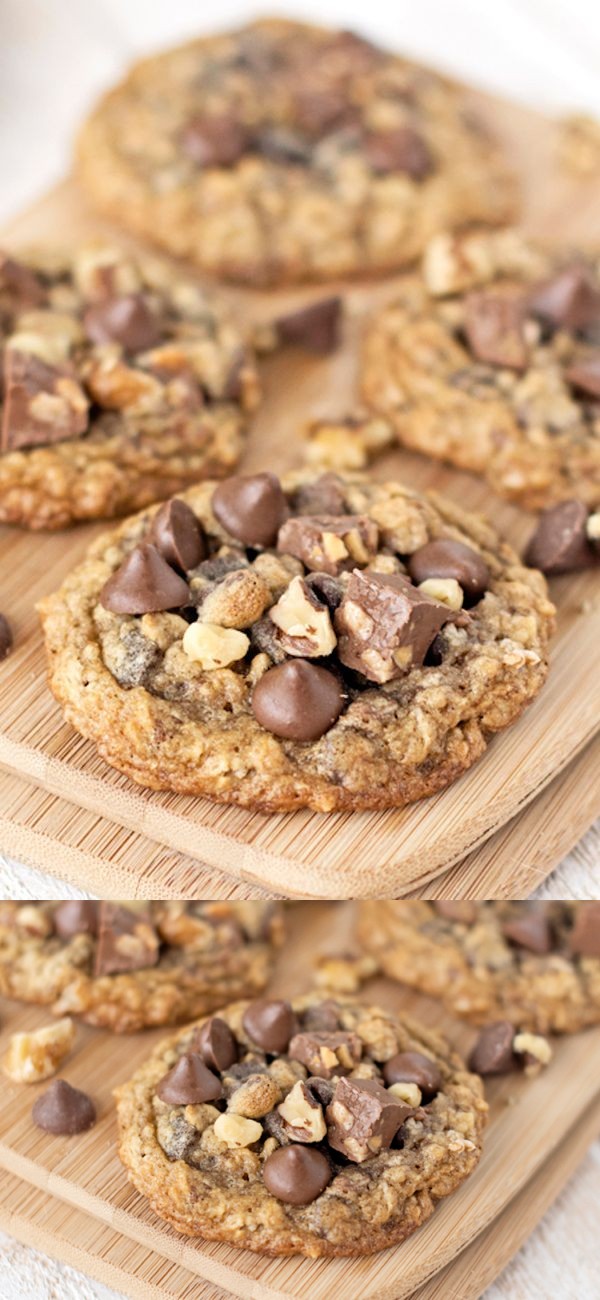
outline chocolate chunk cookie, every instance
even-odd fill
[[[56,1016],[77,1015],[88,1023],[122,1033],[149,1027],[174,1024],[211,1011],[233,996],[257,994],[269,978],[273,956],[283,937],[280,907],[273,903],[169,902],[91,902],[33,903],[0,902],[0,995],[49,1006]]]
[[[575,497],[592,510],[600,505],[600,264],[597,258],[570,251],[554,252],[526,243],[520,233],[510,230],[461,236],[440,235],[431,242],[425,254],[422,280],[408,280],[399,298],[373,317],[366,334],[363,352],[362,389],[367,405],[391,422],[401,444],[486,477],[495,491],[535,511]]]
[[[441,901],[437,902],[368,902],[361,904],[359,932],[364,947],[376,954],[385,973],[427,994],[442,998],[449,1010],[478,1024],[507,1020],[516,1028],[543,1034],[547,1032],[572,1032],[600,1023],[600,903],[559,901],[550,903]]]
[[[326,1028],[320,1028],[320,999],[312,995],[293,1002],[236,1003],[222,1010],[208,1025],[193,1025],[162,1043],[134,1077],[116,1091],[122,1160],[135,1187],[148,1198],[154,1211],[182,1232],[271,1254],[367,1255],[403,1240],[431,1215],[438,1200],[452,1193],[478,1164],[487,1111],[480,1078],[468,1072],[458,1056],[439,1035],[383,1011],[341,1000],[335,1004],[335,1029],[331,1030],[332,1004],[327,1002]],[[220,1065],[206,1048],[207,1031],[215,1037],[217,1031],[233,1045],[229,1059]]]
[[[497,147],[466,107],[463,92],[443,77],[378,48],[358,36],[282,20],[264,20],[230,33],[199,39],[145,60],[131,69],[124,82],[106,95],[83,129],[78,146],[78,173],[92,199],[121,223],[221,277],[257,285],[327,280],[394,269],[417,257],[432,234],[471,221],[502,223],[514,210],[514,184]]]
[[[106,760],[142,785],[194,793],[269,811],[307,806],[318,810],[397,807],[448,785],[484,751],[489,737],[514,721],[543,684],[553,615],[541,574],[523,567],[491,527],[439,498],[425,498],[397,484],[376,485],[360,479],[295,474],[282,481],[267,472],[195,487],[178,503],[179,551],[160,523],[169,506],[139,514],[93,544],[88,557],[41,607],[50,664],[50,686],[75,728],[95,742]],[[205,557],[189,568],[183,542],[198,546]]]
[[[257,404],[259,389],[253,357],[237,327],[226,319],[217,303],[196,285],[157,259],[135,258],[117,247],[94,243],[66,256],[52,251],[18,258],[0,253],[0,355],[3,372],[0,382],[0,521],[41,529],[60,528],[73,522],[114,516],[138,509],[207,475],[215,476],[232,468],[239,454],[247,415]]]

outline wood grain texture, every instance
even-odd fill
[[[266,1259],[216,1243],[203,1243],[183,1238],[159,1221],[128,1183],[114,1152],[115,1122],[110,1090],[137,1067],[162,1031],[107,1041],[107,1034],[80,1027],[77,1050],[62,1072],[70,1082],[91,1092],[98,1106],[98,1126],[75,1141],[45,1136],[31,1125],[30,1108],[38,1090],[5,1083],[0,1100],[0,1165],[9,1172],[109,1226],[134,1241],[234,1295],[265,1300],[325,1300],[340,1294],[387,1300],[402,1300],[444,1268],[496,1220],[557,1148],[580,1117],[587,1115],[600,1090],[600,1030],[557,1041],[552,1065],[534,1081],[516,1074],[491,1081],[487,1091],[492,1111],[482,1159],[477,1170],[457,1192],[440,1205],[428,1223],[401,1246],[369,1259],[341,1260]],[[272,988],[286,997],[310,984],[311,962],[320,949],[346,947],[352,931],[354,907],[350,904],[301,903],[290,909],[291,932],[285,955],[273,977]],[[435,1003],[403,990],[388,980],[376,980],[365,991],[362,999],[409,1013],[438,1028],[462,1049],[467,1051],[474,1037],[473,1030],[449,1018]],[[46,1012],[6,1002],[3,1007],[0,1052],[8,1032],[46,1022]]]

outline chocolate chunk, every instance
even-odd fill
[[[220,1080],[204,1063],[200,1055],[195,1052],[190,1052],[181,1056],[174,1067],[163,1076],[156,1086],[156,1096],[161,1100],[172,1105],[192,1105],[215,1101],[223,1097],[223,1088]]]
[[[53,916],[55,930],[60,938],[67,941],[80,934],[96,935],[98,928],[98,903],[91,901],[67,901],[59,905],[55,910]]]
[[[457,923],[471,925],[477,921],[478,917],[478,909],[476,903],[465,900],[437,900],[432,903],[433,907],[438,914],[445,919]]]
[[[152,967],[157,964],[160,954],[160,943],[158,934],[145,911],[135,911],[115,903],[101,901],[99,909],[98,941],[94,972],[96,977]]]
[[[313,481],[308,482],[297,489],[293,497],[293,511],[294,515],[332,516],[343,515],[346,511],[345,491],[343,481],[334,472],[326,472]]]
[[[28,447],[56,443],[85,433],[88,427],[89,402],[72,369],[66,364],[60,367],[50,366],[36,356],[7,346],[4,353],[4,404],[2,425],[1,450],[8,451]]]
[[[172,498],[163,505],[154,517],[147,539],[153,544],[168,563],[182,571],[192,570],[203,561],[207,553],[207,544],[203,530],[193,511],[185,502],[177,498]]]
[[[83,318],[84,329],[89,339],[95,344],[118,343],[129,353],[137,353],[153,348],[164,336],[164,328],[141,294],[135,293],[105,299],[88,307]]]
[[[401,575],[383,575],[355,570],[350,578],[343,601],[334,614],[334,625],[338,638],[337,654],[344,665],[358,671],[370,680],[383,683],[400,677],[414,667],[422,664],[428,648],[436,635],[448,621],[457,621],[457,615],[442,603],[428,597]]]
[[[310,144],[300,133],[281,126],[272,125],[263,128],[252,138],[252,143],[259,153],[273,162],[293,165],[306,166],[311,162],[312,149]]]
[[[565,378],[574,388],[580,390],[596,399],[600,399],[600,351],[575,361],[568,366],[565,372]]]
[[[558,503],[542,514],[524,553],[524,563],[540,569],[547,575],[555,575],[590,567],[597,563],[597,557],[586,533],[588,514],[586,506],[575,498]]]
[[[442,1087],[442,1077],[439,1068],[434,1060],[418,1052],[407,1051],[396,1055],[386,1062],[383,1068],[383,1076],[388,1086],[401,1082],[414,1083],[419,1087],[425,1099],[430,1100]]]
[[[377,553],[379,534],[378,526],[366,515],[346,515],[342,516],[302,516],[288,519],[279,530],[276,548],[282,553],[292,555],[301,560],[308,569],[336,576],[359,565],[367,565]]]
[[[0,614],[0,661],[6,658],[9,654],[13,646],[13,636],[11,628],[7,618],[2,614]]]
[[[288,1053],[291,1059],[298,1060],[307,1067],[312,1074],[325,1079],[348,1072],[358,1064],[362,1056],[362,1042],[356,1033],[342,1031],[304,1031],[294,1035],[289,1044]]]
[[[247,129],[232,116],[224,113],[198,117],[190,120],[184,129],[181,139],[184,152],[193,162],[202,167],[226,167],[233,166],[249,148],[249,139]]]
[[[479,553],[469,546],[457,540],[440,538],[424,544],[407,559],[407,567],[413,582],[420,583],[431,578],[456,578],[466,597],[472,602],[480,598],[488,588],[490,580],[490,573],[487,565]]]
[[[213,1016],[199,1029],[194,1037],[194,1050],[200,1053],[206,1065],[212,1070],[219,1072],[227,1070],[237,1061],[238,1053],[237,1043],[232,1032],[226,1022],[217,1016]]]
[[[249,1004],[242,1018],[243,1026],[250,1039],[268,1053],[282,1053],[286,1051],[290,1040],[297,1030],[298,1024],[296,1016],[289,1002],[281,1000],[273,1000],[261,999]]]
[[[12,306],[19,311],[44,305],[47,300],[47,293],[41,281],[35,273],[23,263],[5,254],[0,253],[0,293],[7,293],[10,297]]]
[[[88,1095],[61,1079],[54,1079],[46,1091],[38,1097],[32,1109],[32,1117],[35,1124],[44,1131],[52,1134],[71,1136],[88,1130],[96,1123],[96,1112],[94,1104]]]
[[[566,267],[556,275],[535,287],[529,296],[528,303],[529,310],[550,328],[583,331],[600,320],[600,290],[591,270],[582,263],[578,262]]]
[[[552,932],[546,910],[543,906],[522,904],[521,911],[501,923],[501,930],[504,937],[519,947],[538,954],[544,954],[550,952],[552,948]]]
[[[600,958],[600,902],[582,902],[577,905],[574,925],[569,936],[569,948],[573,954],[583,957]]]
[[[478,360],[496,366],[521,371],[527,367],[529,355],[525,334],[526,315],[524,298],[513,295],[476,291],[468,294],[465,300],[465,332],[470,349]]]
[[[341,1078],[337,1084],[334,1096],[326,1111],[329,1145],[340,1152],[353,1162],[360,1163],[384,1149],[388,1149],[401,1126],[414,1112],[412,1108],[407,1106],[388,1091],[377,1081]]]
[[[345,698],[340,682],[331,672],[304,659],[296,659],[278,665],[266,672],[257,684],[252,695],[252,710],[257,720],[265,729],[282,738],[303,741],[316,741],[332,727],[340,715],[344,706]]]
[[[248,476],[231,476],[218,485],[212,496],[212,508],[216,518],[225,530],[248,546],[274,546],[278,532],[288,513],[288,504],[278,479],[274,474],[266,472]]]
[[[336,295],[314,303],[277,319],[276,326],[280,341],[284,343],[298,345],[318,354],[325,355],[335,350],[339,346],[342,312],[342,299]]]
[[[346,125],[354,121],[357,115],[341,90],[334,87],[317,88],[309,84],[305,87],[301,87],[295,92],[293,109],[295,119],[301,128],[314,139],[319,139],[336,128]]]
[[[152,543],[142,543],[133,549],[113,575],[106,582],[100,593],[99,600],[104,607],[112,612],[131,615],[175,609],[190,602],[190,592],[187,584],[171,567]]]
[[[401,171],[417,182],[423,180],[432,173],[434,166],[433,156],[427,142],[420,133],[410,127],[399,127],[390,129],[368,132],[364,142],[364,149],[367,162],[376,173],[385,174]]]
[[[335,577],[326,573],[317,571],[308,574],[305,580],[306,587],[311,591],[332,611],[338,607],[343,597],[344,589],[341,583],[337,581]]]
[[[513,1049],[513,1043],[516,1031],[514,1026],[508,1021],[504,1020],[489,1024],[483,1029],[472,1050],[469,1059],[469,1068],[482,1076],[504,1074],[518,1068],[518,1062]]]
[[[324,1191],[332,1177],[332,1171],[326,1157],[320,1151],[296,1143],[292,1145],[278,1148],[266,1160],[263,1167],[263,1180],[268,1191],[280,1201],[296,1205],[303,1205],[311,1203]]]

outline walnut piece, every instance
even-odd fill
[[[228,574],[205,595],[199,610],[199,617],[202,622],[217,624],[225,628],[242,629],[248,627],[261,617],[266,608],[272,603],[269,588],[258,573],[250,568],[239,568]]]
[[[318,657],[330,655],[338,642],[333,630],[329,610],[312,592],[304,579],[295,576],[277,603],[270,609],[270,618],[283,635],[280,639],[282,647],[288,654],[306,657]]]
[[[268,1073],[252,1075],[243,1081],[230,1097],[228,1107],[230,1113],[254,1119],[259,1118],[269,1113],[281,1099],[282,1093],[277,1081]]]
[[[311,1096],[305,1082],[298,1081],[278,1109],[279,1114],[285,1123],[287,1134],[291,1139],[303,1142],[319,1142],[326,1136],[326,1126],[322,1108]]]
[[[416,1083],[398,1082],[391,1085],[387,1090],[394,1096],[412,1108],[416,1108],[421,1105],[422,1097],[421,1091]]]
[[[458,610],[462,608],[464,596],[463,590],[457,580],[453,578],[428,578],[418,584],[420,590],[433,599],[437,600],[454,610]]]
[[[56,1071],[73,1047],[76,1032],[74,1023],[68,1016],[50,1025],[36,1031],[17,1033],[10,1037],[8,1049],[3,1060],[3,1069],[5,1074],[14,1081],[20,1083],[36,1083],[51,1077]]]
[[[222,668],[243,658],[251,644],[246,634],[233,628],[224,628],[218,625],[206,622],[196,622],[188,626],[182,641],[184,653],[192,660],[199,663],[204,670],[212,670]]]
[[[262,1126],[257,1121],[234,1113],[226,1112],[215,1121],[214,1130],[216,1137],[230,1148],[239,1148],[248,1147],[259,1140],[263,1131]]]

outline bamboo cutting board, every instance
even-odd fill
[[[91,746],[75,735],[40,684],[45,667],[33,602],[57,585],[81,555],[97,528],[83,528],[61,536],[36,538],[5,528],[0,536],[3,558],[0,604],[16,624],[17,650],[2,667],[3,696],[0,729],[0,763],[60,797],[67,791],[70,801],[212,867],[221,868],[270,892],[319,897],[397,895],[461,860],[514,816],[581,750],[600,726],[600,676],[590,672],[600,631],[600,605],[597,574],[557,579],[552,590],[560,608],[549,685],[513,729],[493,741],[483,759],[449,790],[406,810],[383,813],[261,815],[196,799],[140,790],[105,766]],[[243,468],[282,469],[299,462],[302,451],[295,434],[306,418],[317,413],[346,413],[352,406],[359,318],[374,301],[393,294],[393,281],[382,285],[354,287],[347,292],[349,316],[346,345],[329,360],[315,361],[291,351],[271,359],[265,367],[266,400],[255,421]],[[554,156],[555,127],[532,112],[476,95],[486,118],[504,139],[523,177],[526,224],[540,234],[596,239],[600,216],[600,188],[560,176]],[[492,498],[489,488],[474,478],[397,451],[374,467],[377,477],[401,476],[417,487],[435,487],[474,510],[488,509],[508,537],[519,547],[531,529],[531,520],[511,506]],[[66,182],[5,231],[7,241],[15,246],[44,238],[56,240],[111,229],[91,216],[73,182]],[[305,296],[226,291],[240,314],[266,316],[285,309]]]
[[[30,1109],[38,1090],[5,1083],[0,1100],[0,1163],[8,1172],[110,1226],[120,1234],[236,1296],[268,1300],[327,1300],[332,1295],[360,1296],[362,1300],[402,1300],[427,1282],[491,1225],[554,1152],[580,1118],[588,1115],[600,1092],[600,1029],[558,1041],[552,1065],[534,1081],[517,1075],[491,1081],[487,1091],[492,1110],[483,1156],[476,1173],[452,1196],[440,1204],[427,1224],[400,1246],[370,1258],[347,1260],[268,1259],[218,1243],[204,1243],[184,1238],[161,1223],[129,1184],[114,1152],[115,1126],[110,1090],[134,1070],[162,1031],[107,1041],[107,1034],[80,1028],[79,1049],[62,1071],[72,1084],[91,1092],[98,1104],[98,1126],[75,1141],[50,1137],[31,1126]],[[290,908],[290,939],[271,984],[281,997],[308,986],[313,956],[322,948],[345,947],[352,929],[353,905],[306,903]],[[369,984],[362,998],[403,1010],[441,1028],[462,1049],[467,1051],[475,1031],[448,1018],[437,1005],[382,979]],[[2,1041],[9,1032],[46,1022],[46,1012],[6,1002],[2,1018]]]

